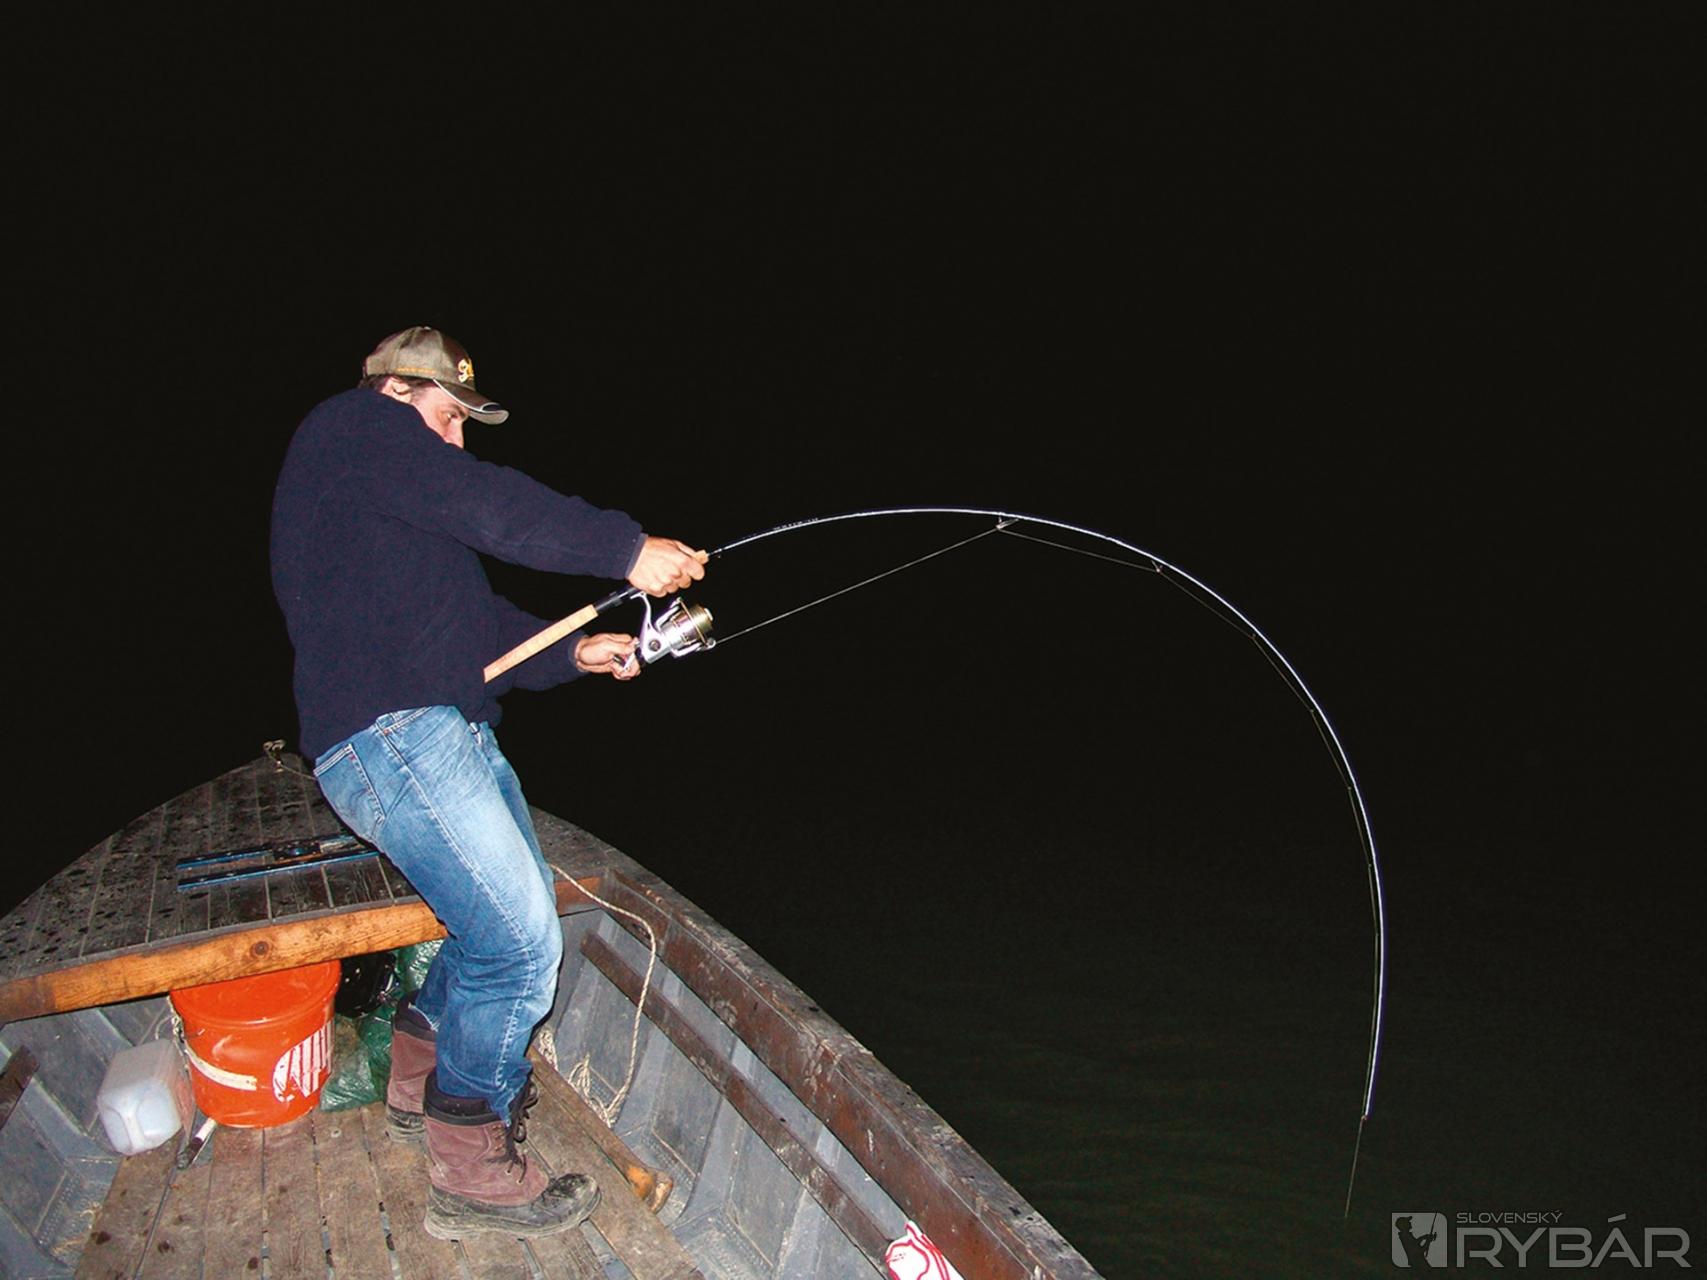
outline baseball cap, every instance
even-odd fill
[[[465,348],[439,330],[424,326],[415,326],[391,335],[383,340],[364,361],[363,376],[390,375],[431,379],[467,409],[470,417],[482,422],[494,424],[504,422],[509,415],[498,403],[489,400],[475,388],[473,364]]]

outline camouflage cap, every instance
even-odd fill
[[[509,413],[497,403],[489,400],[475,388],[473,364],[465,349],[447,335],[431,327],[416,326],[386,337],[364,361],[363,375],[367,377],[385,375],[431,379],[467,409],[470,417],[485,423],[503,423]]]

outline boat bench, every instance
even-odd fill
[[[384,857],[302,867],[185,892],[179,860],[223,849],[265,845],[339,832],[342,827],[301,762],[289,757],[234,771],[181,795],[112,835],[48,881],[0,922],[0,1022],[100,1006],[186,987],[396,948],[445,936],[443,928],[402,875]],[[558,869],[557,893],[560,912],[591,905],[573,882],[595,887],[604,868],[598,845],[588,840],[558,836],[545,855]]]

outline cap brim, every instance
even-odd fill
[[[460,384],[434,379],[436,384],[466,409],[470,417],[483,423],[498,424],[507,420],[509,412],[496,402],[487,400],[471,388]]]

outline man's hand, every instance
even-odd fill
[[[648,536],[627,582],[653,597],[661,597],[687,587],[704,576],[704,564],[709,555],[704,551],[696,550],[674,539]]]
[[[641,671],[643,665],[633,658],[637,643],[636,637],[615,633],[601,633],[583,637],[577,644],[574,657],[577,668],[585,673],[608,674],[619,680],[630,680]]]

